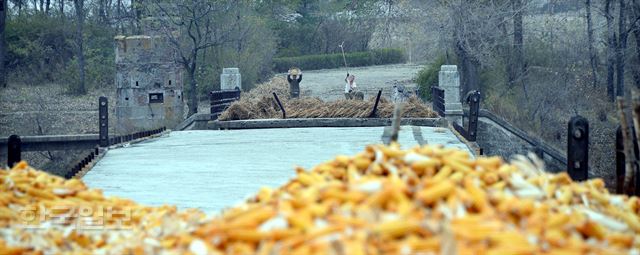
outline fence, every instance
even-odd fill
[[[573,117],[568,123],[567,131],[568,135],[566,154],[566,158],[547,146],[529,137],[525,132],[518,129],[484,109],[480,110],[480,93],[476,91],[471,91],[466,98],[466,102],[469,106],[469,110],[463,111],[462,119],[466,120],[466,128],[455,122],[452,125],[456,131],[469,141],[476,141],[478,124],[478,118],[483,117],[488,118],[501,127],[530,144],[533,145],[535,153],[542,157],[544,153],[559,161],[564,163],[567,167],[567,171],[572,178],[577,181],[583,181],[589,178],[588,170],[589,130],[589,124],[587,119],[578,115]],[[444,90],[435,86],[430,89],[432,89],[433,108],[441,117],[445,117],[444,98]],[[622,180],[624,171],[620,168],[624,167],[624,154],[618,153],[618,160],[617,180]],[[640,188],[640,177],[636,179]],[[635,191],[640,194],[640,189]],[[636,176],[640,175],[639,171]]]
[[[432,92],[432,106],[433,110],[437,112],[439,116],[444,117],[445,115],[444,93],[444,89],[442,89],[436,86],[431,86]]]
[[[80,150],[90,149],[92,151],[84,157],[77,163],[65,174],[64,178],[71,178],[87,166],[101,154],[101,147],[107,147],[133,141],[147,137],[159,134],[166,131],[166,127],[143,131],[125,135],[109,137],[108,130],[108,101],[106,97],[99,97],[99,134],[77,135],[41,136],[29,136],[21,137],[15,134],[10,136],[5,140],[1,139],[0,144],[6,144],[6,148],[7,160],[7,166],[12,167],[21,160],[22,151]]]
[[[466,123],[466,128],[464,128],[454,121],[452,124],[455,130],[459,133],[466,139],[471,142],[475,142],[477,138],[477,133],[478,121],[480,105],[480,92],[474,90],[469,93],[467,97],[466,101],[469,106],[469,110],[463,117],[463,124],[465,116],[467,120]]]
[[[211,91],[209,94],[210,100],[210,109],[211,119],[214,120],[218,118],[220,114],[226,110],[232,103],[240,99],[241,93],[240,89],[237,86],[236,89],[230,90]]]

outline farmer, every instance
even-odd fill
[[[300,90],[299,85],[302,79],[302,71],[296,67],[292,67],[289,71],[287,75],[287,80],[290,86],[290,97],[293,98],[298,98],[300,93]]]
[[[345,94],[345,98],[348,100],[353,99],[353,94],[356,88],[355,75],[354,75],[347,73],[347,75],[345,79],[345,91],[344,89]]]

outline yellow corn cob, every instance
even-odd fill
[[[417,194],[417,198],[421,200],[424,204],[431,204],[435,202],[440,199],[444,198],[450,194],[453,190],[455,186],[453,185],[451,181],[446,180],[439,183],[432,187],[425,189],[421,191]]]
[[[394,238],[410,234],[416,231],[420,228],[420,224],[418,222],[410,220],[397,220],[385,222],[378,224],[372,228],[372,232],[380,235],[389,237]]]

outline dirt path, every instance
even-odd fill
[[[349,73],[356,75],[356,82],[359,90],[365,92],[365,98],[374,97],[379,89],[383,89],[383,95],[389,96],[395,84],[402,85],[411,90],[415,89],[416,84],[412,81],[417,74],[424,66],[411,64],[401,64],[399,65],[389,65],[349,68]],[[331,101],[344,97],[344,81],[347,71],[346,67],[338,69],[331,69],[303,71],[303,79],[301,83],[301,91],[303,96],[310,96],[319,97],[324,100]],[[285,74],[277,74],[284,77]]]

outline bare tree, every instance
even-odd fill
[[[154,6],[166,17],[160,21],[165,34],[177,52],[177,60],[186,70],[189,83],[189,107],[188,116],[194,115],[198,111],[197,82],[198,58],[203,51],[208,48],[221,45],[226,39],[228,31],[221,31],[206,25],[212,23],[209,19],[228,11],[232,2],[222,3],[215,3],[211,1],[203,0],[188,0],[177,3],[172,3],[170,7],[157,4]],[[175,32],[175,28],[180,28],[180,36]],[[227,28],[230,30],[234,28]]]
[[[6,89],[7,83],[7,79],[6,75],[7,75],[5,64],[6,45],[5,36],[5,30],[7,6],[7,0],[0,0],[0,85]]]
[[[74,5],[76,16],[76,40],[77,52],[76,52],[78,60],[79,76],[80,74],[79,80],[74,92],[80,94],[86,94],[85,79],[85,60],[83,48],[83,29],[85,16],[84,9],[84,0],[74,0]]]
[[[453,35],[453,45],[460,69],[461,85],[462,96],[472,90],[478,90],[480,86],[480,67],[495,67],[500,58],[506,60],[506,65],[508,80],[514,81],[520,77],[523,69],[523,32],[521,11],[525,8],[520,0],[500,1],[482,1],[462,0],[460,1],[447,1],[444,5],[448,8],[451,19],[448,23],[453,24],[451,28]],[[513,29],[507,28],[505,24],[513,22]],[[513,41],[504,39],[513,35]],[[501,52],[503,56],[496,56],[495,52]]]

